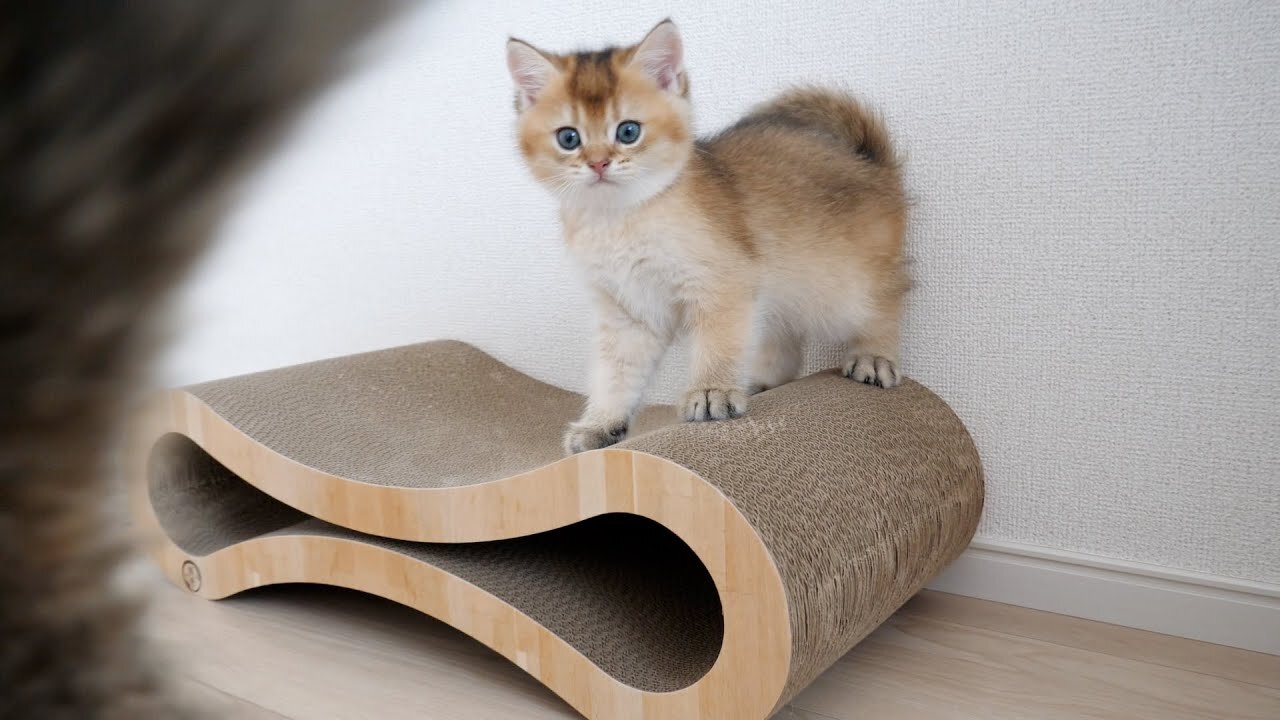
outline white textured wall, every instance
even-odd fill
[[[909,189],[918,202],[909,239],[919,288],[911,297],[905,335],[905,369],[949,400],[973,430],[989,471],[989,502],[982,536],[1274,583],[1280,582],[1280,60],[1280,3],[1065,2],[871,3],[712,1],[681,8],[645,0],[519,3],[442,1],[408,18],[392,35],[386,55],[323,102],[254,185],[187,293],[180,318],[186,325],[164,367],[168,382],[186,382],[445,336],[466,339],[544,380],[581,388],[587,359],[588,309],[559,246],[552,204],[526,175],[514,150],[503,42],[509,32],[553,48],[636,39],[664,14],[673,14],[685,33],[696,104],[703,128],[717,127],[792,80],[844,82],[883,108],[908,156]],[[670,397],[683,378],[681,350],[668,365],[655,397]],[[813,368],[836,363],[828,348],[814,353]]]

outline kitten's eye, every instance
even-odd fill
[[[618,141],[624,144],[632,144],[636,142],[640,135],[641,127],[640,123],[633,121],[624,121],[617,126],[616,137]]]
[[[562,127],[556,131],[556,139],[559,146],[565,150],[574,150],[581,144],[581,140],[579,132],[575,128],[567,127]]]

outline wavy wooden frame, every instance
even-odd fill
[[[355,482],[309,468],[248,438],[192,394],[180,390],[167,392],[145,412],[131,442],[129,474],[133,482],[132,507],[157,561],[170,581],[208,599],[221,599],[254,587],[297,582],[331,584],[388,598],[441,620],[490,647],[546,685],[586,717],[645,720],[766,718],[774,711],[789,673],[791,643],[786,597],[779,574],[757,533],[721,492],[694,473],[668,460],[628,450],[607,450],[578,455],[507,480],[454,488],[398,488]],[[472,542],[519,537],[554,529],[613,511],[636,514],[662,524],[687,543],[709,571],[720,594],[725,623],[722,650],[713,668],[692,686],[672,693],[647,693],[615,680],[581,653],[518,610],[473,585],[429,565],[378,546],[347,539],[300,535],[253,538],[201,557],[191,557],[165,535],[149,499],[147,462],[154,442],[170,432],[184,435],[255,488],[304,512],[365,533],[419,542]]]

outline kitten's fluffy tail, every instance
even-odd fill
[[[807,126],[820,128],[846,141],[857,153],[873,163],[887,168],[896,169],[900,162],[881,116],[847,93],[818,87],[800,87],[788,91],[757,109],[755,114]]]

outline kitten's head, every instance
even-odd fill
[[[507,63],[516,87],[517,129],[520,148],[533,175],[567,205],[595,207],[627,207],[644,202],[669,186],[687,163],[692,143],[687,77],[683,67],[682,41],[674,23],[665,19],[636,46],[564,55],[549,54],[514,38],[507,43]]]

